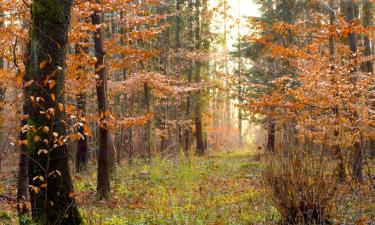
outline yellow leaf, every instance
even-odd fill
[[[52,92],[51,94],[51,97],[52,101],[55,101],[55,96]]]

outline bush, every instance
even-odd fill
[[[280,214],[284,224],[329,224],[329,211],[332,205],[332,200],[337,186],[335,180],[327,169],[329,160],[323,153],[314,152],[303,150],[296,150],[286,153],[277,152],[271,155],[267,155],[263,175],[266,186],[270,189],[272,202],[274,206]]]

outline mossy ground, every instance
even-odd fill
[[[189,160],[183,158],[165,159],[156,159],[150,164],[136,163],[131,166],[125,165],[118,168],[113,176],[113,188],[111,201],[97,201],[95,197],[96,177],[94,170],[85,175],[75,177],[75,186],[81,211],[87,224],[205,224],[248,224],[277,221],[278,215],[273,207],[264,201],[264,192],[259,182],[259,164],[254,153],[249,151],[236,151],[228,153],[221,153],[201,158],[194,157]],[[90,179],[82,178],[90,175]]]
[[[181,224],[194,225],[205,224],[216,225],[279,224],[280,218],[269,197],[269,193],[261,183],[261,169],[262,165],[257,152],[246,149],[242,149],[228,152],[214,153],[209,156],[199,158],[193,156],[189,161],[182,156],[168,159],[154,159],[150,164],[137,161],[131,166],[123,163],[112,176],[112,198],[106,201],[99,201],[96,196],[96,166],[92,165],[82,174],[72,173],[75,187],[75,194],[80,211],[86,224],[95,225],[149,224],[162,225],[166,224],[176,225]],[[331,220],[335,224],[353,224],[361,220],[366,221],[370,224],[375,221],[375,192],[367,187],[357,186],[349,184],[342,187],[337,191],[342,193],[339,198],[334,199],[335,207]],[[0,224],[17,224],[16,213],[16,202],[3,200],[0,199]],[[9,183],[9,179],[0,182],[0,193],[9,196],[15,196],[16,177],[13,177]]]

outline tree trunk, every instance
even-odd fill
[[[334,23],[336,19],[335,11],[332,10],[335,8],[335,4],[334,0],[330,0],[329,3],[329,7],[330,7],[329,11],[330,25],[332,26],[331,30],[332,34],[329,38],[329,48],[332,65],[330,69],[331,74],[334,75],[335,71],[335,40],[334,31],[335,33]],[[336,144],[333,148],[337,161],[338,159],[337,166],[338,178],[341,183],[345,182],[346,178],[346,172],[344,159],[343,154],[341,148],[339,144]],[[338,106],[333,107],[333,112],[335,116],[337,123],[336,125],[340,125],[338,123],[338,114],[339,116]],[[339,130],[335,129],[333,133],[334,137],[338,138],[339,134]]]
[[[103,35],[101,27],[98,27],[94,33],[93,37],[96,61],[95,65],[95,69],[97,80],[96,88],[98,105],[99,119],[100,117],[99,135],[98,140],[99,138],[98,161],[97,194],[100,199],[107,198],[110,196],[110,190],[109,157],[109,134],[108,125],[106,120],[108,113],[107,107],[106,82],[106,78],[104,62],[104,57],[105,53],[104,50]],[[102,16],[101,12],[95,11],[92,16],[92,24],[97,26],[101,24]]]
[[[20,140],[21,146],[20,144],[19,166],[18,170],[17,191],[17,205],[18,213],[20,224],[24,224],[26,225],[25,216],[27,216],[29,210],[28,209],[26,204],[28,200],[28,148],[26,144],[22,144],[27,140],[27,133],[23,131],[27,125],[27,118],[29,107],[28,103],[28,99],[25,98],[23,105],[23,114],[21,122]]]
[[[21,129],[19,135],[20,145],[19,166],[18,170],[17,191],[17,206],[19,221],[21,225],[26,225],[28,222],[25,217],[27,216],[29,211],[27,207],[28,197],[28,148],[26,143],[27,139],[27,130],[28,116],[30,108],[30,99],[28,99],[25,85],[27,81],[29,81],[28,71],[30,67],[30,42],[26,45],[25,55],[25,59],[24,63],[26,67],[25,70],[25,74],[23,78],[23,96],[24,100],[22,110],[22,116],[20,126]]]
[[[3,84],[4,83],[0,82],[0,103],[4,102],[5,98],[6,88]],[[0,59],[0,70],[4,69],[4,60],[1,56]],[[3,152],[0,152],[0,172],[2,169],[2,162]],[[4,26],[4,24],[1,20],[0,23],[0,28]],[[0,17],[4,16],[3,11],[0,11]],[[2,141],[3,135],[1,135],[0,138],[0,143],[3,144]],[[0,107],[0,112],[2,111],[2,107]],[[1,131],[0,133],[2,134]]]
[[[76,99],[77,103],[77,119],[78,117],[80,123],[78,127],[78,134],[80,134],[80,138],[77,142],[76,159],[75,158],[76,167],[76,171],[79,172],[83,171],[86,167],[86,166],[88,159],[88,135],[85,134],[84,127],[86,124],[86,93],[81,92],[77,95]],[[89,53],[89,48],[85,46],[86,47],[82,47],[77,44],[75,47],[76,53],[77,54],[81,53],[81,51],[82,51],[87,54]],[[88,42],[87,38],[83,41],[88,44]],[[80,78],[81,77],[76,78],[79,80]]]
[[[359,140],[357,140],[354,144],[354,156],[352,164],[352,175],[354,179],[361,182],[363,177],[362,173],[363,173],[362,169],[363,165],[362,158],[362,150],[361,145]],[[349,42],[349,47],[351,51],[351,60],[352,62],[350,66],[351,75],[354,74],[357,69],[357,35],[355,32],[351,32],[348,36]],[[355,19],[356,19],[357,9],[358,9],[356,5],[353,0],[347,0],[346,5],[346,21],[352,24]],[[357,115],[354,116],[357,117]]]
[[[66,116],[64,108],[64,74],[67,37],[72,1],[34,0],[31,8],[32,22],[30,56],[30,65],[28,74],[33,83],[26,88],[28,98],[32,101],[29,113],[28,124],[31,128],[27,135],[29,158],[29,184],[31,188],[30,193],[33,221],[42,224],[81,224],[82,220],[76,206],[73,191],[73,187],[69,170],[67,150],[67,146],[65,142],[66,134],[65,126]]]
[[[266,150],[269,152],[274,152],[275,150],[275,129],[276,125],[274,120],[271,117],[268,122],[268,134]]]
[[[145,135],[146,149],[146,156],[148,161],[151,161],[153,146],[152,127],[152,120],[149,120],[146,125]],[[146,82],[144,85],[145,103],[147,113],[151,113],[152,95],[150,88],[148,86]]]
[[[373,17],[372,13],[374,9],[373,6],[372,2],[368,0],[362,0],[362,5],[363,19],[362,21],[364,29],[372,26]],[[369,36],[365,34],[364,39],[364,44],[363,55],[366,56],[371,56],[373,53],[371,47],[371,41]],[[371,157],[375,157],[375,140],[374,138],[370,138],[368,146],[369,153]],[[370,60],[368,61],[363,63],[363,67],[365,72],[373,74],[373,62],[374,61]],[[371,100],[372,108],[375,108],[375,96],[371,95]],[[371,89],[372,93],[373,92],[375,88],[373,86]]]
[[[195,114],[194,119],[196,131],[195,130],[196,144],[196,149],[197,155],[202,156],[204,155],[206,150],[205,147],[203,133],[202,115],[201,102],[201,97],[202,91],[200,90],[196,93],[195,98]],[[196,0],[195,4],[195,8],[196,12],[195,17],[196,26],[195,31],[195,49],[200,51],[201,47],[201,32],[200,25],[201,27],[200,18],[200,10],[201,4],[200,0]],[[201,64],[200,59],[198,59],[195,64],[196,65],[195,72],[195,82],[200,84],[201,80]]]
[[[193,4],[192,0],[189,0],[188,3],[189,16],[188,25],[188,49],[192,51],[194,49],[193,46],[194,37],[193,26]],[[184,150],[185,156],[189,156],[190,148],[191,147],[190,142],[190,134],[191,136],[190,128],[190,124],[185,125],[185,126],[183,134],[184,138]],[[186,105],[185,120],[189,120],[190,119],[191,109],[191,94],[190,91],[187,95],[186,100]],[[191,59],[189,59],[188,71],[188,75],[187,79],[189,84],[193,83],[192,82],[193,68],[193,63]]]
[[[75,159],[76,165],[76,171],[79,172],[83,171],[86,167],[87,162],[88,158],[88,137],[85,133],[84,128],[85,123],[86,125],[86,118],[85,120],[86,114],[86,93],[82,93],[77,96],[77,114],[81,124],[78,125],[78,132],[81,137],[77,142],[76,161]]]

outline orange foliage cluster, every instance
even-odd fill
[[[271,85],[269,93],[251,93],[243,107],[255,114],[262,114],[283,124],[289,121],[296,122],[299,138],[302,142],[306,140],[312,140],[316,143],[349,147],[355,142],[375,136],[375,114],[373,102],[373,94],[374,78],[371,74],[361,71],[361,63],[370,60],[374,61],[374,57],[363,57],[361,44],[357,54],[352,55],[348,45],[344,40],[348,38],[349,33],[355,32],[359,35],[368,35],[373,39],[375,27],[363,28],[358,20],[348,24],[342,17],[332,27],[328,22],[328,18],[318,15],[312,24],[304,21],[297,22],[296,24],[276,23],[271,26],[261,22],[251,21],[259,32],[269,31],[269,35],[262,36],[256,33],[246,38],[254,42],[264,44],[263,57],[274,60],[275,63],[289,69],[288,74],[278,79],[274,79]],[[335,39],[334,56],[329,52],[328,43],[331,37]],[[276,36],[282,39],[295,38],[287,44],[274,41]],[[258,84],[247,83],[250,89]],[[333,135],[334,131],[338,131],[338,137]]]

